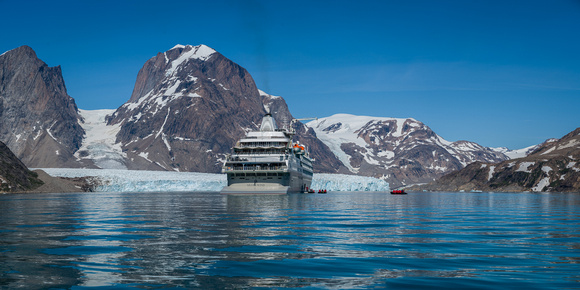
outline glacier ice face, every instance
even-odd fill
[[[43,170],[52,176],[73,178],[78,177],[92,177],[97,183],[95,190],[99,192],[154,192],[177,191],[220,191],[227,183],[225,174],[196,173],[192,172],[152,171],[123,170],[109,169],[82,169],[60,168],[46,168],[41,170]],[[383,180],[370,177],[336,174],[314,174],[313,180],[311,188],[316,189],[325,189],[329,191],[389,191],[389,184]]]
[[[325,189],[329,191],[389,191],[389,183],[383,180],[371,177],[337,174],[314,174],[311,188],[316,189]]]
[[[42,169],[50,175],[58,177],[92,177],[96,184],[95,191],[100,192],[136,192],[179,191],[220,191],[226,184],[226,176],[221,174],[198,173],[188,172],[154,171],[128,170],[104,169],[81,169],[59,168],[48,168]]]

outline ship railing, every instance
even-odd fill
[[[247,157],[245,156],[250,156],[248,157],[253,158],[261,156],[267,157],[278,156],[284,156],[284,159],[288,159],[288,155],[284,152],[283,151],[279,152],[267,152],[269,153],[262,152],[258,153],[248,152],[241,152],[237,151],[236,150],[235,155],[231,155],[228,159],[228,160],[237,161],[247,161]]]
[[[287,169],[287,166],[258,166],[247,165],[243,166],[230,166],[224,167],[225,172],[226,171],[278,171]]]

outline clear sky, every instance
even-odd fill
[[[219,1],[106,1],[23,1],[0,0],[0,53],[25,45],[30,45],[49,66],[61,65],[69,94],[81,109],[116,109],[129,99],[139,70],[148,59],[179,44],[206,44],[247,69],[254,78],[259,88],[271,94],[284,97],[294,117],[324,117],[339,113],[384,117],[411,117],[423,122],[448,141],[467,140],[486,146],[516,149],[540,143],[548,138],[558,138],[580,126],[580,0],[522,1],[499,0],[479,1],[388,1]]]

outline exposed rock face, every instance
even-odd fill
[[[37,174],[29,170],[11,151],[4,143],[0,142],[0,192],[18,192],[30,190],[37,188],[44,183],[39,179]]]
[[[352,172],[361,175],[374,177],[383,179],[389,182],[392,188],[404,185],[430,182],[450,172],[458,170],[475,161],[496,162],[508,159],[504,154],[468,141],[448,142],[436,134],[426,125],[411,118],[405,119],[383,118],[339,114],[307,123],[307,126],[315,130],[317,135]]]
[[[315,131],[311,128],[307,127],[301,122],[296,122],[294,126],[297,135],[294,138],[294,140],[307,145],[309,151],[311,156],[315,160],[314,165],[314,169],[316,173],[351,173],[343,164],[332,152],[324,142],[317,138]],[[286,103],[282,97],[270,95],[260,90],[260,95],[262,96],[265,108],[269,110],[277,121],[279,128],[288,127],[293,118],[289,111]]]
[[[474,190],[491,191],[527,191],[580,192],[580,128],[577,129],[558,140],[552,139],[542,144],[531,154],[523,158],[509,160],[498,163],[484,163],[480,162],[474,163],[461,170],[449,174],[430,184],[418,188],[420,189],[446,191]]]
[[[79,124],[79,117],[75,102],[67,93],[60,67],[49,67],[37,57],[34,51],[29,46],[23,46],[0,55],[0,138],[28,167],[75,167],[79,166],[72,154],[81,146],[84,131]]]
[[[245,135],[245,131],[257,129],[268,106],[282,128],[281,122],[289,122],[292,118],[283,99],[265,94],[260,94],[250,74],[243,68],[207,46],[183,46],[179,45],[166,52],[161,53],[147,61],[138,74],[134,90],[130,100],[108,117],[107,125],[120,127],[116,140],[121,146],[125,159],[125,166],[130,169],[167,170],[206,172],[219,172],[224,158],[236,141]],[[336,158],[334,163],[322,168],[336,172],[341,164]],[[326,147],[326,152],[314,152],[314,157],[326,155],[332,161],[332,154]],[[321,146],[312,135],[304,130],[304,138],[309,137],[315,146]]]

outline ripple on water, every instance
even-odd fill
[[[381,193],[330,193],[326,195],[303,195],[228,197],[215,193],[184,193],[101,193],[12,195],[0,197],[0,260],[0,288],[73,288],[77,287],[194,288],[279,288],[283,287],[340,288],[418,288],[521,289],[573,288],[579,286],[580,242],[580,197],[572,194],[548,194],[430,193],[392,196]]]

